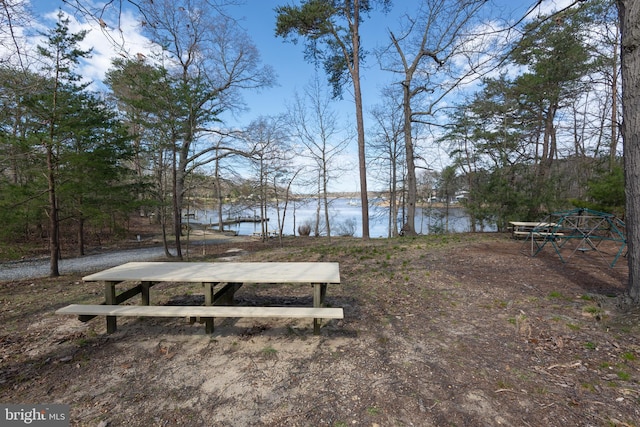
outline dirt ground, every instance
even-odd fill
[[[614,426],[640,426],[640,311],[621,307],[628,273],[622,259],[614,270],[589,253],[579,253],[566,265],[548,249],[534,257],[528,256],[524,243],[496,234],[477,235],[467,234],[384,240],[290,238],[282,244],[234,240],[214,247],[196,259],[220,262],[232,257],[239,261],[339,261],[342,284],[328,289],[328,305],[344,308],[345,319],[325,322],[319,337],[312,334],[311,319],[218,319],[214,335],[205,335],[203,325],[180,319],[119,319],[117,332],[107,336],[102,317],[83,324],[74,317],[54,315],[54,310],[70,303],[99,303],[103,297],[100,285],[82,282],[79,277],[0,283],[0,403],[69,403],[72,426]],[[311,288],[280,285],[255,288],[247,284],[236,295],[239,304],[311,305]],[[152,288],[152,304],[198,304],[204,300],[200,286],[183,284],[161,284]]]

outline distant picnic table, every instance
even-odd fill
[[[87,321],[99,315],[106,315],[107,333],[114,333],[117,329],[116,316],[186,317],[191,319],[198,318],[204,322],[207,334],[214,332],[214,317],[272,317],[313,318],[314,334],[319,334],[321,319],[332,319],[343,318],[343,308],[325,308],[325,298],[328,285],[340,285],[339,264],[330,262],[131,262],[83,277],[84,281],[99,282],[103,284],[105,301],[99,305],[73,304],[57,310],[57,314],[78,314],[81,321]],[[242,307],[233,305],[234,294],[245,284],[265,285],[275,283],[304,284],[313,286],[313,307]],[[160,282],[176,282],[199,283],[204,287],[204,306],[160,306],[150,305],[150,290],[153,285]],[[141,306],[119,305],[138,294],[142,296]],[[118,294],[116,287],[123,282],[138,282],[140,283]]]
[[[512,236],[514,239],[521,238],[526,238],[530,237],[533,232],[541,235],[539,236],[544,236],[544,233],[552,233],[553,229],[557,224],[550,222],[544,222],[536,221],[530,222],[524,221],[510,221],[509,223],[511,226],[512,232]]]
[[[536,256],[549,244],[564,263],[578,254],[584,254],[591,252],[607,263],[608,267],[614,268],[619,258],[625,256],[627,244],[624,222],[611,213],[600,212],[585,208],[576,208],[571,210],[550,213],[542,222],[511,222],[514,239],[518,236],[530,240],[530,252],[532,256]]]

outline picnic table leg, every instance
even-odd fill
[[[213,304],[214,295],[213,294],[214,284],[210,282],[203,283],[205,290],[205,303],[204,301],[205,306],[212,306]],[[214,332],[214,317],[208,317],[204,318],[205,326],[205,331],[208,335]]]
[[[213,305],[234,305],[234,297],[235,293],[242,287],[243,283],[236,283],[230,282],[228,283],[218,283],[221,285],[221,289],[217,292],[213,294]]]
[[[327,287],[327,283],[315,283],[314,285],[313,306],[317,308],[324,307],[324,302],[326,294]],[[313,321],[314,331],[314,335],[320,335],[320,328],[322,319],[314,318]]]
[[[141,289],[142,305],[146,305],[146,306],[150,305],[150,294],[149,290],[152,285],[153,287],[153,282],[143,281],[141,284]]]
[[[114,281],[104,281],[105,291],[105,305],[117,305],[115,287],[118,282]],[[116,332],[117,328],[117,322],[115,316],[107,316],[106,321],[107,333],[110,334]]]

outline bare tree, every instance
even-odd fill
[[[350,80],[352,84],[355,108],[358,143],[359,169],[362,218],[362,239],[366,240],[370,239],[365,146],[365,135],[360,68],[360,61],[363,54],[360,41],[360,24],[364,17],[373,7],[374,2],[367,0],[341,0],[337,1],[321,0],[306,0],[299,6],[281,6],[276,9],[277,15],[276,35],[297,41],[298,37],[304,37],[307,42],[306,57],[323,63],[333,87],[336,96],[341,95],[341,90],[346,81]],[[385,9],[388,5],[390,0],[379,0]]]
[[[344,165],[339,164],[338,160],[352,139],[346,126],[340,126],[336,111],[331,109],[331,98],[328,93],[323,87],[317,74],[307,85],[304,90],[304,97],[296,94],[294,104],[289,107],[289,116],[295,140],[301,142],[300,156],[310,160],[312,174],[317,177],[318,201],[318,217],[316,221],[316,235],[319,234],[319,214],[322,206],[327,236],[331,236],[329,212],[328,187],[331,180],[339,178],[345,170]]]
[[[221,14],[215,13],[206,0],[146,0],[140,4],[145,16],[143,27],[150,38],[164,49],[165,59],[171,64],[169,68],[177,70],[174,76],[181,126],[173,139],[173,218],[178,258],[182,256],[180,243],[181,227],[181,217],[185,178],[189,171],[213,160],[220,147],[216,144],[208,142],[207,138],[220,112],[242,106],[241,90],[261,88],[273,84],[274,74],[270,67],[261,66],[259,53],[245,32],[241,31],[235,21]]]
[[[404,137],[407,167],[407,212],[406,223],[403,227],[407,235],[415,234],[415,215],[417,198],[415,161],[416,157],[412,135],[412,125],[416,122],[429,123],[428,118],[435,115],[437,107],[447,95],[469,77],[478,73],[478,41],[473,41],[471,27],[480,9],[486,4],[485,0],[458,1],[454,0],[423,0],[419,3],[417,12],[403,15],[403,29],[399,34],[389,30],[390,45],[378,54],[384,69],[401,76],[399,83],[402,89],[402,101],[404,120]],[[473,34],[480,39],[481,34]]]
[[[283,169],[273,175],[273,189],[277,216],[278,230],[278,236],[281,246],[283,241],[284,229],[285,222],[289,204],[292,194],[292,186],[299,174],[303,168],[299,166],[295,168],[292,164],[290,168],[281,168]],[[295,211],[295,204],[294,206],[294,213]]]
[[[372,150],[373,154],[372,158],[377,159],[373,164],[384,169],[377,176],[384,177],[384,182],[388,189],[389,197],[389,215],[388,219],[389,237],[394,237],[398,235],[397,219],[399,211],[400,191],[404,175],[404,168],[402,164],[404,161],[403,126],[402,107],[397,103],[398,97],[392,86],[382,90],[381,98],[383,103],[374,107],[370,113],[374,120],[373,135],[368,145]]]
[[[261,232],[262,240],[267,239],[269,230],[267,221],[269,220],[267,212],[271,200],[276,200],[276,209],[279,215],[280,211],[277,202],[277,189],[271,190],[276,186],[278,178],[290,169],[290,163],[292,159],[291,151],[288,146],[288,137],[285,131],[285,122],[282,117],[259,117],[250,123],[244,133],[244,138],[251,147],[246,150],[253,153],[251,160],[252,166],[256,173],[256,189],[260,212]],[[283,228],[278,223],[278,229]]]
[[[6,53],[8,53],[6,57],[0,57],[0,65],[4,62],[12,62],[23,70],[28,69],[25,60],[28,53],[25,49],[24,44],[24,35],[21,30],[29,26],[31,19],[31,15],[29,9],[29,0],[2,0],[0,3],[0,45]]]

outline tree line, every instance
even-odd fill
[[[1,62],[2,90],[0,200],[4,240],[41,234],[49,237],[52,275],[56,275],[60,253],[60,225],[74,225],[78,250],[81,254],[87,222],[95,231],[105,227],[115,231],[131,211],[154,212],[181,256],[182,215],[190,178],[203,172],[213,177],[212,192],[220,207],[237,170],[250,166],[256,178],[254,184],[263,212],[271,199],[287,203],[293,183],[303,181],[318,193],[318,219],[322,212],[330,236],[328,183],[340,177],[340,155],[355,136],[358,147],[364,240],[368,238],[367,173],[388,190],[390,234],[415,234],[416,205],[436,192],[447,200],[458,188],[466,191],[466,206],[475,229],[493,221],[502,230],[511,219],[537,219],[547,212],[578,204],[624,214],[623,172],[620,151],[620,22],[615,3],[607,0],[578,1],[551,15],[536,14],[541,2],[533,2],[522,19],[495,26],[486,1],[421,0],[387,31],[387,43],[368,53],[360,45],[360,29],[370,14],[387,12],[397,6],[388,1],[340,1],[310,0],[276,9],[275,35],[285,40],[305,40],[307,58],[322,67],[332,88],[329,93],[316,75],[281,115],[258,118],[244,129],[233,129],[220,121],[221,113],[243,108],[241,92],[274,85],[275,77],[247,35],[225,11],[223,2],[192,1],[186,9],[175,2],[137,1],[144,33],[159,47],[154,56],[136,55],[115,59],[105,79],[106,92],[94,92],[76,74],[79,64],[91,54],[77,48],[85,33],[71,34],[63,13],[36,54],[33,68],[15,43],[16,59]],[[380,104],[364,112],[360,82],[360,61],[371,58],[390,75],[390,83],[379,93]],[[356,126],[351,133],[331,108],[331,97],[342,96],[346,87],[354,99]],[[430,153],[434,146],[449,153],[451,164],[440,168]],[[21,17],[19,9],[5,8],[5,17]],[[427,192],[420,183],[431,179],[437,177]],[[78,8],[94,17],[100,16],[77,2]],[[364,130],[364,115],[370,116],[371,129]],[[402,224],[395,223],[402,210]]]
[[[183,212],[186,205],[185,198],[199,185],[209,188],[219,211],[219,228],[223,228],[222,204],[240,191],[260,206],[261,215],[266,216],[267,205],[274,202],[279,207],[289,200],[293,181],[318,191],[317,235],[321,222],[329,234],[327,185],[344,166],[336,162],[350,138],[339,133],[342,125],[331,105],[333,100],[319,78],[313,78],[283,114],[257,118],[240,130],[221,122],[220,114],[243,109],[242,92],[272,86],[276,80],[272,69],[262,64],[257,49],[236,21],[216,9],[209,8],[207,2],[192,2],[189,10],[167,2],[161,7],[150,1],[143,5],[145,33],[160,50],[151,54],[114,58],[99,91],[77,73],[83,62],[91,59],[91,51],[79,49],[87,32],[71,33],[69,17],[60,11],[55,28],[41,35],[44,42],[33,52],[21,53],[0,63],[2,115],[0,119],[0,216],[6,225],[0,232],[3,242],[48,239],[51,263],[50,274],[57,277],[62,248],[83,255],[87,239],[99,243],[101,236],[124,232],[129,215],[135,212],[152,217],[162,226],[165,251],[171,257],[170,238],[177,257],[182,257]],[[281,235],[286,207],[278,221]],[[241,176],[239,171],[249,171],[251,176]]]

